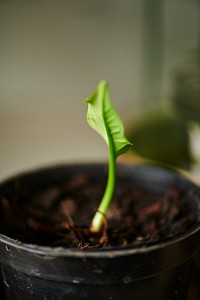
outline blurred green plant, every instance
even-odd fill
[[[134,137],[135,144],[134,148],[134,152],[146,158],[162,164],[188,169],[191,163],[191,159],[189,141],[189,136],[186,123],[180,118],[176,116],[172,116],[162,112],[162,111],[151,113],[151,114],[147,116],[143,116],[141,120],[133,123],[129,130],[128,137],[130,140]]]

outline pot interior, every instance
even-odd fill
[[[199,224],[200,210],[200,195],[199,188],[178,174],[172,171],[153,166],[118,166],[117,173],[116,187],[112,202],[106,216],[103,231],[97,235],[91,235],[89,231],[90,223],[104,192],[107,178],[107,166],[103,164],[91,164],[89,165],[74,165],[51,167],[16,176],[0,185],[0,225],[2,234],[24,243],[55,247],[90,249],[102,248],[123,247],[129,246],[138,247],[164,241],[174,236],[180,235],[190,230]]]

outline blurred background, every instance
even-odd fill
[[[200,111],[200,2],[196,0],[103,0],[99,1],[89,0],[0,0],[0,179],[22,171],[43,165],[66,162],[107,160],[107,148],[102,139],[90,129],[85,120],[87,105],[82,101],[92,93],[101,79],[105,79],[109,81],[111,98],[125,124],[127,134],[134,144],[134,153],[143,157],[187,169],[196,168],[200,159],[200,131],[199,127]]]

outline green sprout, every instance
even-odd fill
[[[109,153],[109,157],[108,176],[106,188],[103,196],[99,206],[93,218],[90,228],[91,232],[97,233],[101,230],[104,220],[106,214],[110,204],[113,194],[115,186],[116,170],[116,160],[118,156],[129,151],[132,145],[127,139],[124,134],[124,127],[122,122],[118,114],[114,108],[110,100],[109,93],[108,85],[106,81],[102,80],[97,87],[94,93],[89,97],[84,100],[88,103],[88,109],[86,118],[88,123],[96,132],[100,134],[108,145]]]

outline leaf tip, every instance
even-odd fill
[[[108,88],[108,82],[107,81],[103,79],[103,80],[100,81],[98,85],[99,90],[100,89],[103,89],[104,90]]]
[[[90,99],[89,98],[85,98],[84,101],[84,102],[89,103]]]

